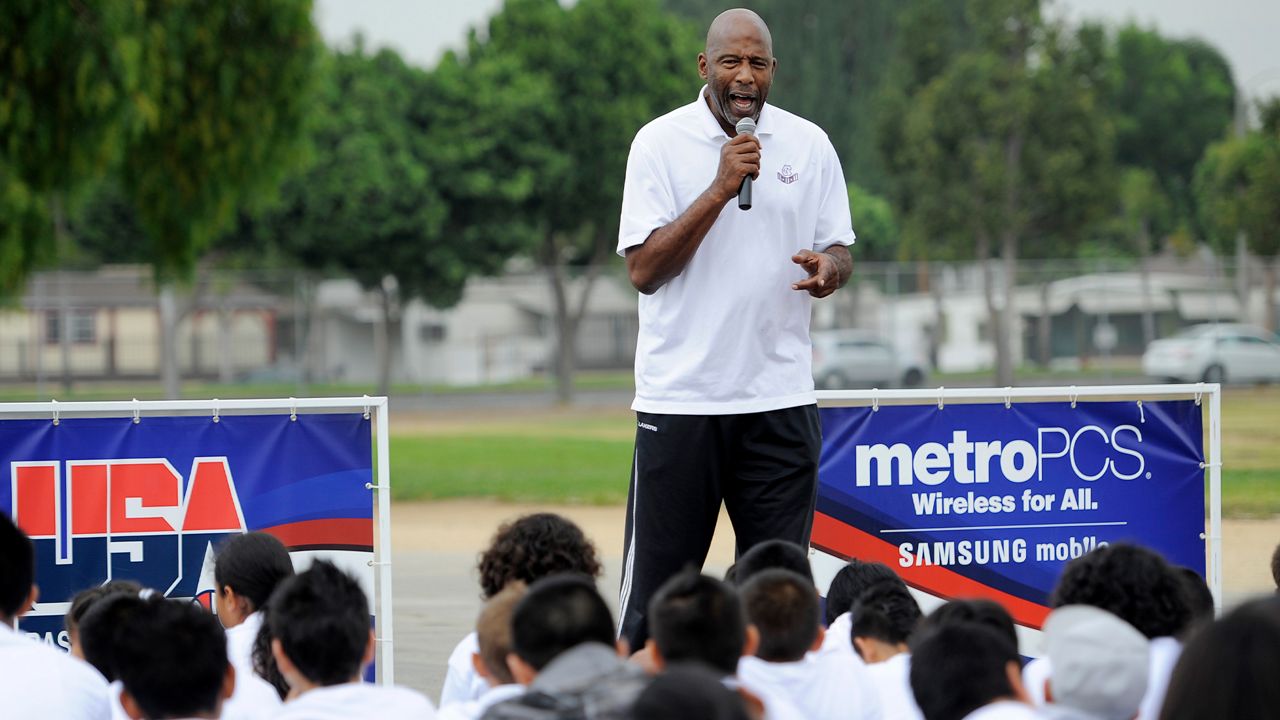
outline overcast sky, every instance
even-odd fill
[[[1198,36],[1218,47],[1231,62],[1238,86],[1242,84],[1250,95],[1280,94],[1280,53],[1276,50],[1280,33],[1280,0],[1061,0],[1053,4],[1072,19],[1099,18],[1118,24],[1131,19],[1174,37]],[[445,50],[464,46],[467,29],[483,22],[501,6],[501,0],[316,0],[316,18],[322,34],[330,44],[343,45],[359,30],[371,46],[391,46],[410,61],[430,68]]]

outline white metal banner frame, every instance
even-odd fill
[[[388,398],[384,396],[357,397],[151,401],[101,401],[0,403],[0,419],[23,419],[48,418],[57,424],[62,418],[133,417],[136,423],[147,417],[209,415],[215,418],[221,416],[286,413],[295,416],[300,413],[340,413],[361,412],[372,421],[376,451],[374,455],[376,481],[366,485],[374,494],[375,533],[373,559],[369,562],[373,570],[377,682],[387,685],[394,684],[394,666],[391,546],[391,480],[390,475]]]
[[[1200,406],[1207,398],[1208,424],[1208,447],[1203,465],[1206,470],[1209,495],[1207,530],[1201,534],[1207,545],[1207,581],[1219,611],[1222,605],[1221,395],[1221,385],[1216,383],[1191,384],[977,388],[954,388],[836,391],[820,391],[816,393],[819,407],[871,407],[875,409],[882,405],[915,405],[936,404],[940,409],[948,403],[975,404],[1002,402],[1007,406],[1015,402],[1100,402],[1192,399]]]

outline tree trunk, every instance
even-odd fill
[[[219,294],[218,323],[218,372],[219,382],[225,385],[233,382],[234,369],[233,364],[233,346],[232,333],[233,317],[227,302],[227,294],[224,292]]]
[[[160,368],[163,389],[166,399],[178,399],[180,394],[180,370],[178,365],[177,340],[178,308],[173,283],[165,281],[161,286],[158,295],[158,303],[160,326]]]
[[[1280,257],[1274,257],[1263,261],[1265,281],[1264,298],[1264,314],[1266,331],[1273,334],[1277,332],[1277,308],[1275,298],[1277,279],[1277,266],[1280,262]]]
[[[1001,347],[1006,338],[998,331],[1001,315],[1000,309],[995,300],[995,282],[990,255],[990,238],[986,228],[979,228],[977,235],[977,255],[982,268],[984,298],[988,312],[988,334],[993,345],[997,368],[996,375],[996,381],[999,385],[999,373],[998,369],[1001,357],[1007,354],[1006,348]]]
[[[388,396],[390,389],[391,363],[391,348],[393,303],[391,293],[392,291],[386,277],[378,290],[381,302],[382,312],[381,322],[375,330],[375,350],[378,359],[377,394],[381,396]]]
[[[1001,261],[1004,302],[1000,314],[1000,323],[998,330],[1004,337],[1003,343],[997,347],[1003,347],[1004,352],[997,356],[996,381],[999,386],[1010,386],[1014,384],[1014,350],[1013,343],[1020,339],[1014,335],[1014,327],[1017,311],[1015,299],[1017,260],[1017,237],[1011,230],[1006,230],[1001,239]]]
[[[71,310],[65,271],[60,268],[57,273],[59,348],[60,352],[61,382],[64,395],[69,394],[72,388],[71,347]],[[66,224],[66,216],[62,193],[54,192],[49,200],[54,232],[56,253],[60,262],[65,259],[69,243],[69,235]]]
[[[1037,326],[1037,353],[1038,363],[1042,369],[1049,369],[1052,359],[1052,314],[1050,304],[1050,293],[1051,281],[1047,278],[1043,278],[1040,287],[1040,315]]]
[[[1236,288],[1240,310],[1238,316],[1238,322],[1249,324],[1251,317],[1251,312],[1249,300],[1249,270],[1247,240],[1245,233],[1241,231],[1236,233],[1236,266],[1235,270]]]
[[[944,307],[942,281],[931,277],[929,285],[934,307],[934,318],[929,337],[929,361],[932,368],[936,371],[940,366],[941,347],[945,338],[947,320]]]
[[[1155,314],[1153,309],[1150,266],[1150,246],[1148,224],[1144,219],[1140,227],[1139,246],[1140,254],[1139,258],[1140,280],[1143,312],[1142,321],[1144,348],[1152,343],[1156,338]]]
[[[555,368],[555,394],[558,405],[569,405],[573,396],[573,382],[576,365],[576,337],[586,310],[593,287],[610,249],[610,239],[606,236],[594,236],[591,260],[583,279],[583,286],[577,300],[576,308],[570,309],[567,266],[563,258],[565,250],[563,235],[552,232],[547,237],[547,256],[544,263],[552,293],[556,337]]]

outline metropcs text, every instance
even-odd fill
[[[1073,433],[1062,427],[1037,427],[1035,445],[1026,439],[971,441],[966,430],[953,430],[950,443],[924,442],[914,449],[905,443],[885,444],[860,444],[855,447],[855,483],[857,487],[909,486],[915,484],[938,486],[951,479],[960,484],[986,484],[994,474],[1012,483],[1024,483],[1034,477],[1043,482],[1046,467],[1053,464],[1056,471],[1078,480],[1091,482],[1107,476],[1126,481],[1138,479],[1146,470],[1146,459],[1138,449],[1143,440],[1140,429],[1132,425],[1119,425],[1109,432],[1098,425],[1085,425]]]

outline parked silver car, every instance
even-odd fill
[[[906,357],[873,333],[863,330],[835,330],[812,332],[813,358],[813,372],[816,388],[830,390],[857,387],[915,387],[923,384],[928,376],[928,366],[923,359]]]
[[[1275,336],[1251,325],[1222,323],[1207,323],[1188,327],[1172,337],[1151,342],[1143,356],[1143,370],[1146,375],[1176,382],[1280,382],[1280,344]]]

